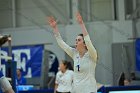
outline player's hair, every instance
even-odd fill
[[[73,67],[70,61],[62,60],[62,62],[66,67],[66,69],[73,70]]]

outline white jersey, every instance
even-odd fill
[[[4,76],[0,78],[0,86],[3,92],[5,92],[10,89],[12,89],[12,86],[11,85],[5,76]]]
[[[74,60],[74,79],[73,83],[74,83],[73,89],[73,93],[89,93],[94,92],[96,93],[97,91],[96,81],[95,78],[95,74],[96,60],[94,56],[96,53],[96,51],[90,40],[89,35],[86,35],[84,38],[86,45],[88,50],[82,58],[80,58],[80,56],[77,50],[73,48],[72,48],[65,43],[62,39],[60,35],[58,34],[57,36],[56,34],[56,38],[59,46]]]
[[[72,88],[73,76],[73,71],[71,70],[67,70],[65,71],[67,72],[63,73],[60,71],[58,72],[56,76],[56,80],[55,83],[59,85],[58,86],[56,90],[59,92],[71,92]]]
[[[3,74],[1,70],[0,72],[0,87],[2,90],[4,92],[12,88],[11,84],[10,83],[4,75]],[[1,66],[1,47],[0,49],[0,66]],[[0,68],[1,68],[1,67],[0,67]]]

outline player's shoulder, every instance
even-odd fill
[[[68,70],[68,74],[69,73],[73,74],[74,73],[73,70]]]
[[[59,71],[58,70],[57,75],[61,75],[62,73],[63,72]]]

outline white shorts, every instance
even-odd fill
[[[3,92],[4,92],[12,88],[11,84],[10,83],[6,78],[5,76],[4,76],[0,78],[0,86]]]

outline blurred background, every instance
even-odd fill
[[[130,86],[140,86],[140,0],[0,0],[0,34],[11,39],[10,41],[8,40],[1,44],[1,69],[6,76],[12,78],[11,83],[16,84],[14,81],[16,74],[14,71],[18,68],[22,69],[22,74],[26,79],[26,85],[22,87],[29,89],[39,89],[37,90],[46,89],[52,89],[53,91],[54,85],[55,76],[58,69],[59,61],[63,59],[73,62],[71,58],[58,46],[56,41],[53,35],[52,30],[48,25],[47,20],[47,16],[52,16],[56,18],[58,23],[58,27],[64,41],[68,44],[73,47],[74,45],[75,39],[78,34],[81,33],[81,29],[75,18],[77,11],[81,13],[92,42],[96,48],[98,52],[98,61],[96,69],[96,79],[99,84],[99,89],[103,86],[108,87],[129,85]],[[11,56],[13,59],[8,60],[6,56]],[[126,79],[127,84],[124,84]],[[44,93],[42,92],[36,92],[39,93]],[[51,92],[45,92],[48,93],[53,93]],[[128,90],[131,88],[127,88]]]

